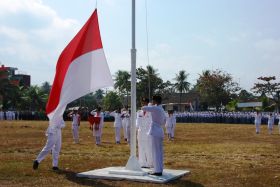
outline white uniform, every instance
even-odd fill
[[[259,114],[255,114],[255,121],[254,121],[256,129],[256,133],[259,134],[260,132],[261,121],[262,117],[260,113]]]
[[[58,165],[59,154],[61,149],[61,129],[66,126],[65,125],[64,121],[62,118],[55,124],[50,124],[46,132],[47,140],[46,144],[39,154],[36,159],[39,163],[46,157],[48,153],[52,150],[52,152],[53,164],[52,162],[53,167],[57,167]]]
[[[0,111],[0,120],[4,120],[4,112],[2,111]]]
[[[138,150],[138,155],[139,163],[141,167],[146,167],[150,168],[153,167],[153,162],[151,144],[151,138],[148,134],[152,120],[151,118],[151,114],[148,112],[144,112],[141,110],[137,112],[136,125],[137,130]]]
[[[278,114],[278,121],[279,119],[278,123],[279,133],[280,135],[280,114]]]
[[[125,129],[126,132],[127,142],[130,143],[130,126],[131,120],[129,112],[125,113],[123,120],[124,125],[125,123],[125,127],[126,131]]]
[[[163,142],[164,134],[163,127],[166,122],[166,118],[165,113],[161,105],[156,105],[152,106],[143,106],[141,110],[151,112],[152,122],[149,130],[147,134],[151,136],[152,146],[152,152],[153,160],[154,172],[157,173],[162,173],[163,169]]]
[[[125,118],[127,111],[123,111],[121,114],[122,123],[123,133],[123,135],[126,142],[128,137],[127,136],[127,127],[126,129],[127,122],[127,118]]]
[[[77,114],[73,113],[75,114],[71,114],[70,117],[72,117],[72,130],[73,138],[75,143],[79,143],[79,127],[80,119],[80,115],[76,113]]]
[[[91,114],[95,117],[100,117],[100,121],[98,129],[93,128],[93,137],[95,137],[96,145],[100,145],[101,143],[102,130],[104,125],[104,116],[102,112],[99,113],[95,112],[91,112]]]
[[[165,125],[166,129],[166,133],[168,137],[169,140],[171,140],[172,136],[172,131],[174,135],[173,128],[175,126],[174,121],[174,116],[172,114],[168,114],[168,116],[166,118],[166,123]]]
[[[120,143],[121,135],[121,131],[122,123],[121,114],[116,112],[109,113],[111,114],[109,115],[114,116],[115,120],[114,121],[115,133],[115,137],[116,143]]]
[[[269,115],[268,120],[268,128],[269,134],[273,134],[272,133],[274,122],[274,116],[273,115]]]
[[[174,139],[175,132],[176,122],[176,118],[173,114],[172,116],[172,120],[171,118],[172,123],[171,130],[171,138]]]

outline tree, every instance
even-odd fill
[[[14,109],[17,107],[15,106],[19,104],[20,95],[19,88],[17,85],[11,83],[11,82],[8,78],[8,72],[6,71],[0,71],[0,108],[7,109]]]
[[[129,94],[131,86],[130,79],[131,76],[130,76],[129,72],[120,70],[116,72],[115,77],[115,81],[114,88],[119,90],[120,95],[126,95],[126,104],[124,105],[128,105]]]
[[[250,93],[247,91],[243,89],[242,89],[238,95],[238,100],[240,101],[244,101],[242,102],[246,101],[250,100],[249,101],[255,98],[255,96],[251,93]]]
[[[137,85],[137,96],[138,98],[143,97],[149,97],[149,98],[156,93],[160,93],[161,92],[160,88],[163,82],[158,73],[157,72],[158,70],[153,68],[151,65],[146,66],[147,69],[143,69],[142,67],[136,69],[136,75],[138,80]]]
[[[94,96],[96,100],[98,105],[101,105],[102,103],[102,101],[104,97],[104,91],[100,89],[99,89],[95,92]]]
[[[271,99],[275,104],[279,112],[280,110],[280,100],[279,96],[280,92],[280,82],[275,82],[276,79],[275,76],[270,76],[272,77],[259,77],[258,79],[262,81],[261,83],[255,83],[254,87],[252,89],[254,93],[265,95]]]
[[[45,109],[46,104],[48,96],[40,87],[36,86],[30,86],[26,91],[23,96],[22,99],[25,100],[25,103],[28,103],[28,109],[34,111],[40,111]]]
[[[104,97],[103,102],[103,106],[104,110],[107,110],[112,111],[117,109],[121,107],[122,107],[121,99],[120,98],[116,92],[112,91],[111,91]]]
[[[198,78],[196,87],[198,92],[199,92],[201,100],[202,103],[207,104],[207,106],[215,107],[217,111],[218,110],[219,110],[222,105],[225,105],[231,100],[231,96],[241,89],[238,87],[238,83],[234,82],[231,75],[218,69],[213,71],[208,70],[204,71],[203,72]]]
[[[42,86],[40,88],[42,91],[48,95],[49,95],[51,88],[51,86],[49,82],[45,81],[46,82],[42,83]]]
[[[184,93],[188,91],[189,91],[190,83],[188,82],[187,81],[188,74],[183,70],[181,70],[177,75],[176,73],[176,77],[173,79],[176,81],[174,85],[175,90],[179,91],[180,95],[179,96],[180,110],[181,112],[181,103],[182,93]]]

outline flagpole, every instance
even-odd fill
[[[132,39],[131,60],[131,127],[130,131],[131,135],[130,140],[130,156],[125,168],[126,169],[134,172],[135,175],[144,175],[145,173],[141,168],[141,167],[136,156],[136,58],[135,37],[135,0],[132,0]]]
[[[132,0],[132,40],[131,59],[131,136],[130,155],[132,156],[136,156],[136,128],[135,130],[136,124],[136,57],[135,38],[135,0]]]

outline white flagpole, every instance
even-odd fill
[[[130,140],[130,157],[126,165],[126,169],[135,171],[139,171],[142,172],[142,170],[136,156],[136,58],[135,39],[135,0],[132,0],[132,40],[131,59],[131,127],[130,131],[131,135]]]
[[[135,130],[136,124],[136,58],[135,39],[135,0],[132,0],[132,40],[131,59],[131,139],[130,152],[131,156],[136,156],[136,128]]]

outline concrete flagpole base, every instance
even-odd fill
[[[116,171],[115,169],[109,170],[109,174],[124,175],[139,176],[143,176],[147,174],[147,173],[143,171],[136,157],[134,156],[130,156],[130,157],[127,163],[125,168],[120,168],[122,169],[118,168]]]
[[[89,178],[96,179],[120,180],[127,180],[141,182],[161,183],[165,183],[176,179],[181,177],[185,175],[189,175],[191,171],[187,170],[180,170],[164,169],[163,171],[163,175],[161,176],[149,175],[148,172],[152,170],[144,168],[142,169],[144,173],[144,175],[139,175],[138,176],[137,171],[128,170],[124,167],[106,167],[108,168],[99,169],[83,172],[77,174],[77,177]],[[127,173],[126,174],[122,174],[122,173],[117,174],[111,171],[118,171],[116,170],[123,171],[127,171]],[[132,174],[131,176],[129,173],[130,171]]]

